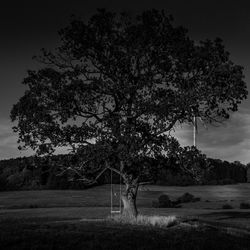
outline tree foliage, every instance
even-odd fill
[[[232,62],[220,39],[202,41],[198,43],[190,39],[185,28],[174,26],[172,17],[167,15],[164,11],[150,10],[136,16],[132,17],[124,13],[118,14],[99,9],[87,22],[74,18],[68,26],[60,31],[61,45],[53,52],[42,49],[42,55],[36,58],[44,64],[41,69],[34,71],[28,71],[28,76],[22,81],[28,88],[25,94],[13,108],[11,114],[12,120],[18,122],[14,130],[19,133],[19,139],[23,147],[30,147],[40,154],[52,152],[56,147],[65,146],[71,146],[73,150],[83,154],[86,163],[93,160],[103,162],[102,167],[111,167],[110,162],[123,163],[115,165],[114,169],[121,174],[127,183],[131,180],[137,183],[143,168],[136,167],[138,162],[146,156],[157,157],[162,155],[167,156],[180,147],[177,141],[170,135],[175,125],[193,121],[193,116],[198,116],[208,123],[220,121],[229,117],[230,112],[238,110],[238,105],[247,95],[246,85],[243,79],[243,68]]]
[[[112,148],[130,155],[137,156],[138,152],[161,151],[158,145],[162,145],[166,138],[161,134],[171,130],[176,123],[191,122],[193,115],[200,116],[205,121],[211,122],[215,120],[228,117],[230,111],[236,111],[240,101],[247,97],[246,85],[243,81],[242,67],[234,64],[229,58],[229,54],[224,48],[220,39],[214,41],[208,40],[196,44],[189,38],[185,29],[181,27],[174,27],[171,18],[164,13],[154,10],[145,12],[133,20],[125,14],[121,15],[101,10],[86,23],[80,20],[72,20],[69,26],[59,32],[62,44],[54,53],[43,50],[43,54],[39,59],[44,63],[44,67],[37,71],[29,71],[23,83],[29,87],[25,94],[13,108],[12,113],[12,120],[19,120],[16,129],[19,133],[21,141],[42,153],[46,152],[56,146],[83,144],[94,138],[98,142],[114,142]]]

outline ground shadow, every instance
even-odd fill
[[[243,218],[247,219],[250,218],[250,212],[232,211],[223,211],[219,212],[214,212],[202,215],[205,217],[218,217],[215,219],[219,220],[232,219],[238,219]]]

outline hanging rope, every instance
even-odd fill
[[[111,200],[110,198],[111,204],[110,203],[111,208],[110,211],[112,216],[113,213],[121,213],[121,198],[122,192],[121,181],[122,183],[121,175],[119,175],[119,210],[113,210],[113,205],[114,207],[113,200],[113,196],[117,196],[117,194],[118,193],[114,192],[113,187],[113,171],[111,168],[111,175],[110,179],[111,177],[110,183],[111,181]]]
[[[120,187],[120,193],[119,202],[119,206],[120,214],[122,210],[121,209],[121,204],[122,198],[121,200],[122,194],[122,179],[120,174],[120,185],[119,183]],[[121,166],[120,168],[120,173],[121,171]]]
[[[113,177],[112,179],[113,172],[111,169],[111,200],[110,198],[111,202],[111,211],[110,211],[112,215],[113,207],[113,179],[112,181]]]

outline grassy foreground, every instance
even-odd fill
[[[240,202],[250,202],[250,183],[235,185],[217,186],[173,187],[151,186],[144,190],[140,190],[138,196],[138,207],[141,214],[153,217],[153,224],[159,224],[153,216],[175,216],[179,218],[196,218],[201,222],[191,222],[187,224],[176,224],[168,228],[138,225],[137,223],[131,225],[105,219],[110,213],[110,186],[106,185],[84,190],[47,190],[7,192],[0,192],[0,250],[14,249],[18,250],[41,249],[84,249],[88,250],[97,249],[117,250],[132,249],[148,249],[217,250],[241,250],[250,249],[250,209],[239,209]],[[162,194],[167,194],[174,200],[185,192],[189,192],[202,199],[198,202],[183,204],[182,208],[152,208],[152,201]],[[231,205],[234,209],[226,210],[221,208],[225,204]]]
[[[53,218],[47,219],[36,219],[10,219],[2,220],[0,226],[0,249],[14,249],[18,250],[41,249],[71,249],[102,250],[100,249],[112,250],[155,249],[182,250],[186,249],[199,250],[217,250],[226,250],[230,249],[241,250],[249,249],[250,243],[250,239],[238,238],[234,236],[225,234],[214,229],[209,228],[205,226],[193,225],[179,225],[164,229],[154,227],[130,225],[121,225],[117,223],[109,221],[67,221],[53,220]]]

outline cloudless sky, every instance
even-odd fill
[[[127,11],[131,13],[136,13],[150,8],[163,9],[174,16],[175,24],[188,28],[190,36],[196,41],[208,38],[213,39],[221,36],[227,49],[231,54],[231,59],[236,63],[245,67],[245,79],[249,87],[250,73],[250,2],[241,0],[236,1],[206,0],[128,0],[121,1],[93,0],[89,1],[83,0],[79,1],[75,0],[67,1],[52,0],[48,1],[34,0],[13,1],[9,0],[1,3],[0,10],[0,123],[0,159],[20,156],[31,153],[21,153],[17,151],[16,137],[12,131],[9,115],[12,106],[23,94],[25,90],[21,83],[26,74],[27,69],[35,69],[38,65],[31,57],[38,54],[41,48],[54,48],[59,42],[57,31],[69,23],[69,17],[73,14],[87,19],[95,12],[96,8],[103,8],[116,11]],[[210,156],[230,160],[239,160],[243,162],[250,162],[250,100],[246,100],[241,106],[240,111],[236,114],[224,125],[219,128],[212,127],[207,130],[201,127],[198,136],[198,147]],[[183,126],[175,132],[182,144],[187,145],[192,144],[190,126]]]

